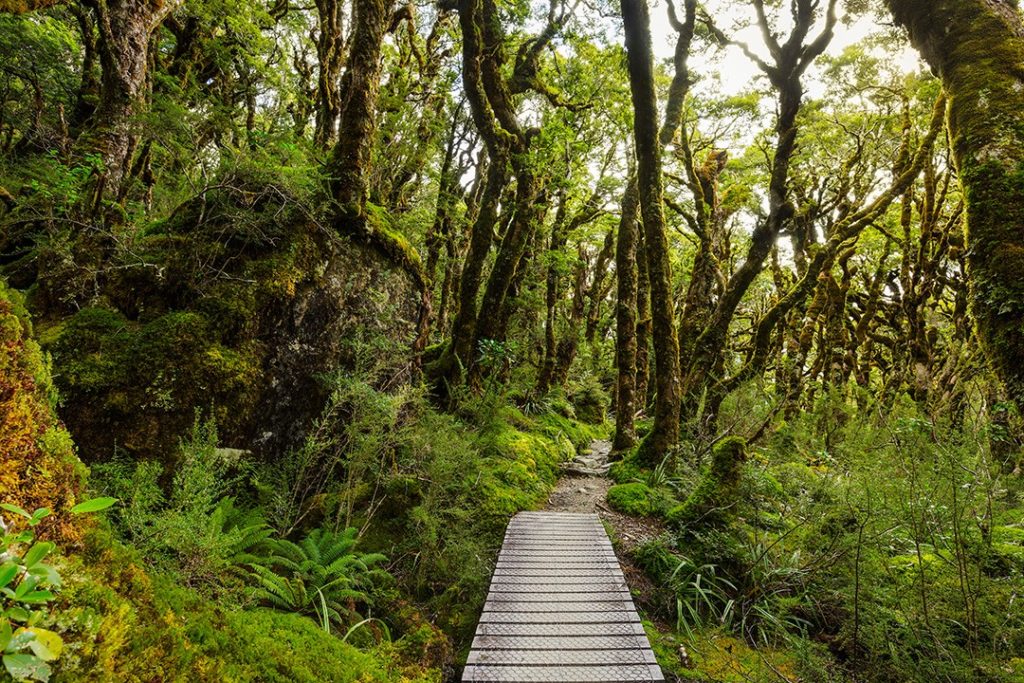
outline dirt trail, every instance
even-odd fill
[[[606,440],[595,440],[587,451],[563,466],[563,473],[555,489],[550,495],[546,509],[551,511],[574,512],[594,512],[613,529],[614,539],[628,555],[640,543],[659,534],[663,530],[656,520],[631,517],[616,512],[608,506],[605,497],[613,482],[606,476],[610,465],[611,442]]]

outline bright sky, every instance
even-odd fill
[[[718,73],[722,76],[719,89],[723,95],[734,95],[748,89],[753,79],[760,75],[759,69],[736,47],[731,46],[723,50],[697,51],[690,58],[691,68],[698,74]],[[745,8],[727,9],[720,8],[721,2],[711,0],[704,5],[712,15],[718,27],[737,40],[744,42],[767,61],[769,61],[753,10],[748,4]],[[652,18],[652,39],[656,57],[669,60],[673,56],[676,33],[669,23],[666,0],[654,0],[651,8]],[[846,27],[841,13],[834,37],[826,54],[837,57],[846,48],[860,42],[871,33],[877,31],[878,27],[871,17],[861,17]],[[904,72],[915,72],[921,68],[919,56],[909,45],[905,45],[894,57]],[[810,97],[820,96],[828,85],[815,78],[813,71],[805,78],[805,90]],[[790,24],[782,21],[775,32],[788,35]],[[811,33],[811,40],[821,32],[823,21]],[[782,14],[788,20],[788,11]]]

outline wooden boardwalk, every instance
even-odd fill
[[[462,681],[600,683],[622,681],[664,681],[663,675],[655,660],[608,537],[596,514],[528,512],[516,515],[509,524],[463,676]]]

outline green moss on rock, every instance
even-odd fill
[[[625,514],[636,516],[644,516],[652,514],[655,509],[656,493],[643,483],[636,482],[616,485],[610,488],[607,494],[607,501],[612,508]]]

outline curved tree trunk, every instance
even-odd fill
[[[896,21],[908,29],[912,42],[940,76],[951,100],[948,121],[955,160],[966,199],[971,304],[981,340],[996,371],[1005,383],[1009,397],[1024,409],[1024,277],[1024,147],[1024,129],[1020,124],[1020,112],[1024,110],[1024,31],[1016,0],[886,0]]]
[[[132,118],[143,111],[147,97],[147,81],[150,37],[168,15],[181,4],[182,0],[89,0],[85,3],[94,10],[99,38],[98,48],[102,72],[99,103],[93,117],[93,126],[87,135],[87,149],[101,156],[105,167],[104,182],[105,194],[112,197],[121,196],[121,185],[130,166],[137,139],[132,126]]]

